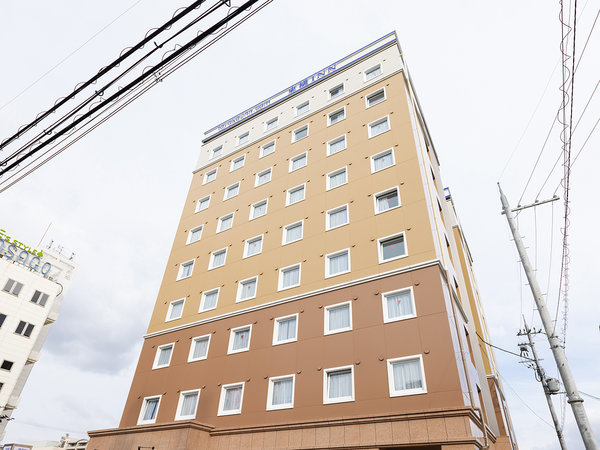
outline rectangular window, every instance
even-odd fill
[[[377,120],[369,124],[368,128],[368,132],[369,138],[371,138],[379,135],[390,130],[390,126],[389,117],[385,117]]]
[[[327,156],[332,155],[346,149],[346,137],[344,134],[343,136],[336,138],[332,140],[327,143]]]
[[[219,147],[214,148],[211,153],[211,158],[215,158],[221,155],[222,153],[222,146],[217,146]]]
[[[30,337],[34,328],[34,325],[26,322],[24,321],[20,321],[14,333],[25,337]]]
[[[265,124],[265,131],[268,131],[273,129],[277,127],[278,123],[278,117],[275,117],[275,118],[268,120]]]
[[[296,156],[295,156],[290,159],[289,168],[289,172],[291,172],[299,169],[307,165],[307,153],[305,152],[301,154]]]
[[[229,384],[221,386],[221,391],[219,403],[218,415],[220,416],[224,415],[241,414],[244,388],[244,382],[239,383]]]
[[[234,213],[230,213],[220,218],[218,222],[217,233],[230,229],[233,225]]]
[[[188,362],[192,362],[206,359],[207,357],[210,341],[211,335],[210,334],[206,335],[193,338],[191,343],[189,356],[188,358]]]
[[[260,235],[246,240],[245,243],[243,256],[244,258],[259,254],[262,252],[263,236],[264,235]]]
[[[249,138],[249,132],[246,132],[238,136],[238,140],[237,145],[241,145],[247,142]]]
[[[23,284],[14,280],[10,279],[8,279],[3,289],[3,291],[7,292],[16,296],[18,296],[23,286]]]
[[[392,322],[409,318],[416,317],[412,288],[409,288],[390,292],[382,293],[382,302],[384,318],[384,323]]]
[[[191,420],[195,418],[200,392],[199,388],[198,390],[187,391],[181,392],[180,395],[175,420]]]
[[[202,225],[191,229],[188,234],[187,244],[191,244],[200,240],[202,233],[203,227]]]
[[[260,186],[267,183],[271,181],[272,169],[273,168],[270,168],[256,174],[255,187]]]
[[[216,308],[219,294],[220,287],[215,289],[202,292],[202,295],[199,312],[207,311]]]
[[[386,98],[385,88],[383,88],[379,90],[366,96],[366,107],[368,108],[384,101]]]
[[[297,265],[290,266],[280,269],[279,274],[279,283],[278,290],[282,290],[291,288],[296,287],[300,285],[301,269],[301,264],[295,264]]]
[[[147,397],[143,399],[142,406],[138,420],[138,425],[147,424],[151,424],[155,423],[160,402],[161,396],[154,396],[152,397]]]
[[[305,199],[305,184],[287,190],[286,201],[286,206],[288,206],[301,201]]]
[[[401,258],[407,256],[406,245],[404,235],[404,233],[400,233],[400,234],[383,238],[378,239],[379,255],[379,262],[381,263]]]
[[[275,152],[275,141],[273,141],[261,146],[260,153],[259,157],[261,158],[269,155]]]
[[[275,410],[293,408],[294,402],[294,390],[295,374],[285,376],[273,377],[269,379],[268,393],[267,410]]]
[[[174,343],[169,343],[171,344],[166,344],[158,347],[155,357],[154,363],[152,369],[156,369],[165,367],[169,366],[171,360],[172,352],[173,354]]]
[[[3,361],[0,367],[3,370],[9,371],[11,370],[14,363],[12,361],[4,360]]]
[[[224,265],[226,260],[227,251],[227,247],[222,249],[218,250],[211,253],[209,261],[209,265],[208,270],[220,267]]]
[[[347,183],[347,168],[345,167],[340,169],[339,169],[328,174],[326,178],[326,190],[330,190],[343,185]]]
[[[323,391],[323,403],[326,404],[354,401],[354,397],[353,366],[346,366],[344,367],[333,368],[324,370]]]
[[[257,287],[257,276],[240,281],[238,285],[237,298],[236,302],[243,301],[251,299],[256,297]]]
[[[376,77],[382,73],[381,65],[379,64],[369,69],[364,72],[365,80],[366,81],[368,81]]]
[[[342,94],[344,91],[344,86],[345,85],[341,84],[334,87],[329,90],[329,97],[330,99]]]
[[[238,182],[226,187],[224,195],[224,201],[236,196],[239,194],[240,182]]]
[[[204,210],[208,208],[209,207],[210,199],[210,195],[208,196],[203,198],[197,201],[196,212],[199,212]]]
[[[308,125],[304,125],[304,126],[293,131],[292,136],[292,142],[295,142],[308,136],[309,129]]]
[[[251,336],[251,331],[252,325],[248,325],[246,326],[238,327],[231,330],[228,350],[228,354],[236,353],[250,350],[249,349]]]
[[[277,318],[275,319],[274,324],[273,345],[283,344],[297,341],[297,336],[298,314]]]
[[[40,291],[36,290],[33,295],[31,302],[39,305],[43,307],[47,303],[49,296],[48,294],[43,293]]]
[[[168,309],[166,321],[175,320],[181,318],[183,311],[185,299],[180,299],[171,302]]]
[[[328,126],[332,125],[345,119],[345,107],[328,114],[327,118]]]
[[[352,330],[352,313],[351,302],[345,302],[325,307],[324,309],[325,313],[324,320],[324,334],[327,335]]]
[[[326,271],[325,278],[329,277],[339,275],[350,271],[350,261],[349,248],[341,251],[326,255]]]
[[[326,215],[326,230],[328,230],[339,227],[345,225],[349,223],[348,206],[347,204],[328,211]]]
[[[380,213],[399,207],[400,203],[398,191],[398,186],[380,193],[374,194],[375,212],[376,214]]]
[[[5,314],[0,313],[0,328],[1,328],[4,322],[7,317]]]
[[[374,173],[395,165],[395,161],[393,149],[389,149],[375,155],[371,156],[371,172]]]
[[[191,276],[193,272],[193,269],[195,260],[192,260],[185,262],[180,265],[177,280],[179,280],[187,278]]]
[[[252,205],[250,209],[250,216],[249,220],[255,219],[262,216],[266,215],[267,211],[268,201],[267,199],[260,201]]]
[[[425,377],[423,364],[422,355],[415,355],[406,357],[387,360],[388,372],[389,391],[391,397],[426,393]]]
[[[206,184],[215,180],[217,175],[217,168],[205,173],[204,178],[203,184]]]
[[[234,171],[243,167],[245,163],[245,159],[246,155],[242,156],[232,160],[231,163],[230,167],[230,171]]]
[[[309,101],[307,101],[301,104],[296,107],[296,114],[297,116],[303,114],[309,110]]]
[[[286,226],[283,229],[282,246],[302,239],[303,235],[303,220]]]

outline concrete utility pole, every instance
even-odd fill
[[[506,217],[511,231],[537,307],[538,311],[565,389],[569,404],[570,404],[586,450],[600,450],[594,436],[583,404],[583,400],[578,391],[563,349],[555,332],[553,323],[544,300],[538,283],[520,235],[517,230],[512,211],[498,182],[503,212]]]

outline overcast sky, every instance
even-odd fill
[[[541,0],[490,2],[462,1],[276,1],[56,159],[0,195],[1,227],[21,241],[37,244],[50,222],[49,238],[75,252],[78,270],[55,323],[7,430],[5,442],[57,439],[66,432],[82,438],[87,430],[117,427],[198,154],[203,132],[220,122],[390,31],[397,30],[441,163],[444,185],[450,187],[475,263],[475,271],[494,344],[516,352],[522,313],[539,327],[505,220],[501,215],[496,183],[499,178],[511,202],[517,205],[560,103],[559,45],[558,3]],[[0,59],[0,141],[115,58],[122,49],[139,41],[148,29],[163,24],[182,3],[147,0],[88,2],[61,0],[50,2],[24,0],[0,3]],[[566,350],[580,390],[600,398],[600,305],[597,287],[599,240],[595,239],[599,213],[596,204],[599,130],[590,139],[573,168],[570,224],[570,290]],[[524,449],[558,449],[541,385],[517,357],[495,351],[519,444]],[[548,287],[548,301],[552,312],[556,307],[560,247],[561,205],[557,202],[520,213],[519,222],[543,288]],[[600,30],[594,31],[576,75],[574,113],[578,118],[600,76]],[[555,127],[521,203],[532,203],[561,148]],[[597,92],[574,135],[573,152],[578,152],[600,114],[600,96]],[[580,51],[600,7],[600,0],[580,2],[577,40]],[[568,404],[564,431],[570,448],[583,448]],[[536,339],[546,372],[556,377],[556,368],[543,334]],[[600,401],[584,396],[587,411],[600,441]],[[16,99],[11,100],[134,4],[131,9]],[[550,198],[561,177],[556,173],[538,199]]]

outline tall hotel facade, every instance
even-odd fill
[[[512,449],[516,445],[493,354],[476,336],[489,339],[466,243],[449,194],[441,182],[438,159],[407,72],[395,33],[391,33],[295,84],[207,132],[119,427],[91,432],[90,449],[315,448]]]

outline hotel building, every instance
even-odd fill
[[[477,336],[490,342],[472,269],[472,261],[450,194],[441,181],[439,163],[395,34],[390,33],[207,131],[119,427],[90,432],[90,449],[309,448],[517,449],[493,353]]]

